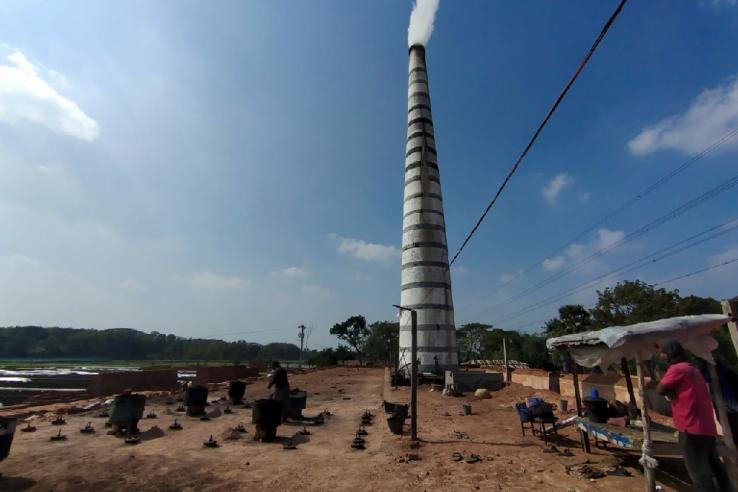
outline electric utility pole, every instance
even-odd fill
[[[303,325],[299,325],[298,328],[300,332],[298,336],[300,340],[300,349],[299,368],[302,368],[303,357],[304,343],[305,331],[306,327]]]

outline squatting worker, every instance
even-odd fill
[[[716,428],[711,398],[706,382],[698,368],[691,364],[682,345],[676,341],[670,341],[663,344],[661,357],[668,363],[668,367],[657,388],[658,392],[666,396],[670,400],[674,424],[679,433],[679,441],[685,461],[686,467],[695,490],[704,491],[731,490],[729,480],[716,452]]]
[[[274,386],[275,390],[271,397],[274,400],[282,402],[282,420],[285,421],[289,415],[290,407],[290,388],[288,380],[287,371],[281,367],[279,361],[273,361],[272,366],[273,372],[271,380],[268,386],[268,389]]]

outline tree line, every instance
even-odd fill
[[[620,326],[678,316],[722,313],[720,302],[716,299],[691,295],[683,297],[678,291],[659,288],[638,280],[620,282],[597,293],[597,302],[593,308],[588,309],[581,305],[564,305],[559,308],[557,317],[551,319],[531,333],[503,329],[494,325],[475,322],[462,325],[456,331],[460,361],[479,360],[503,360],[503,339],[505,339],[508,359],[523,362],[534,368],[553,369],[560,366],[560,361],[546,349],[546,338],[600,329],[610,326]],[[333,326],[329,331],[345,344],[336,349],[326,349],[317,353],[311,360],[315,365],[332,365],[344,360],[356,358],[388,363],[396,358],[400,323],[384,321],[368,324],[363,316],[357,315]],[[738,371],[738,358],[725,325],[714,334],[719,343],[719,347],[715,354],[716,360]]]
[[[147,333],[127,328],[116,328],[103,330],[31,326],[18,326],[14,327],[0,327],[0,358],[35,358],[40,359],[51,358],[117,360],[223,360],[238,362],[253,360],[299,360],[300,348],[292,343],[270,343],[265,345],[241,340],[232,342],[210,339],[187,338],[155,332]]]

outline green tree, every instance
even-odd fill
[[[671,291],[656,288],[639,280],[618,282],[615,287],[607,288],[603,291],[597,291],[598,299],[596,306],[592,309],[591,313],[598,327],[620,326],[666,318],[682,314],[679,307],[681,299],[678,290]],[[698,303],[694,298],[687,302],[696,307]]]
[[[546,322],[544,328],[545,334],[549,337],[553,337],[583,332],[593,329],[592,316],[582,305],[566,305],[559,308],[559,316]]]
[[[363,344],[362,351],[367,359],[375,361],[382,361],[388,366],[392,360],[397,358],[396,351],[397,353],[399,338],[399,322],[378,321],[369,325],[369,332]]]
[[[551,356],[546,346],[546,336],[531,334],[525,334],[522,339],[520,361],[527,363],[530,367],[535,368],[552,369],[553,365]]]
[[[484,342],[486,336],[493,327],[489,325],[478,323],[468,323],[458,328],[456,332],[457,344],[461,357],[462,361],[477,359],[486,359],[486,352]]]
[[[299,349],[296,345],[283,343],[263,345],[244,341],[229,342],[209,339],[190,339],[154,332],[149,334],[126,328],[119,328],[103,330],[28,326],[0,328],[0,357],[15,358],[30,357],[47,358],[139,360],[147,359],[152,360],[221,360],[238,361],[279,359],[296,360],[299,356]]]
[[[345,341],[349,346],[353,348],[357,354],[361,354],[361,348],[369,333],[367,328],[366,319],[360,315],[350,316],[345,322],[335,324],[330,330],[331,334],[336,336],[341,340]]]

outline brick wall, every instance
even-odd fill
[[[160,369],[158,370],[150,370],[134,371],[101,373],[93,377],[89,383],[88,390],[92,395],[110,395],[117,394],[126,389],[130,389],[135,391],[156,390],[165,391],[177,389],[177,369]]]
[[[518,369],[511,372],[513,373],[510,381],[536,389],[543,389],[560,393],[563,397],[574,398],[574,390],[573,377],[569,375],[559,375],[542,370],[530,369]],[[597,389],[601,397],[610,400],[614,399],[626,403],[630,400],[627,389],[625,377],[612,373],[608,374],[591,374],[579,376],[580,393],[582,397],[589,395],[593,389]],[[631,377],[637,404],[640,408],[641,404],[638,394],[636,377]],[[646,378],[646,383],[650,379]]]
[[[197,374],[194,381],[195,384],[204,384],[221,382],[258,376],[259,370],[256,368],[239,365],[240,366],[230,366],[210,367],[202,366],[197,368]]]

